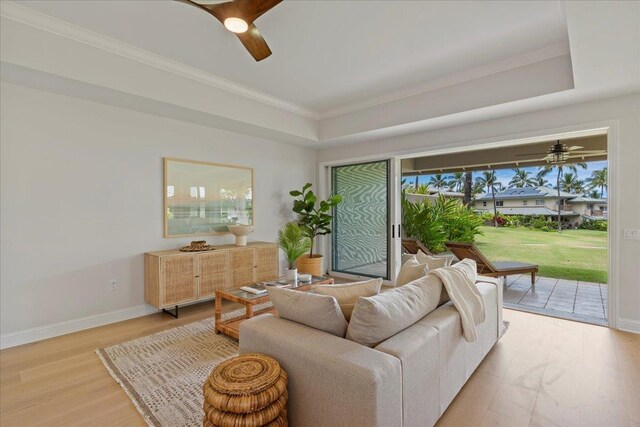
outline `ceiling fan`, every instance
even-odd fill
[[[546,155],[539,160],[543,160],[553,164],[561,164],[572,158],[579,158],[606,154],[606,150],[580,150],[585,147],[579,146],[571,146],[569,147],[558,140],[545,152],[520,154],[516,154],[517,157],[528,156],[526,157],[537,155]]]
[[[272,52],[264,39],[254,24],[254,21],[283,0],[235,0],[219,3],[212,3],[207,1],[197,2],[190,0],[175,0],[177,1],[194,6],[212,15],[230,31],[235,33],[245,47],[256,61],[260,61],[270,56]]]

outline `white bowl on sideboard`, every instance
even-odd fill
[[[235,246],[246,246],[247,240],[247,235],[254,231],[254,225],[238,224],[228,226],[229,232],[233,234],[236,238]]]

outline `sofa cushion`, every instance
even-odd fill
[[[310,289],[314,292],[320,294],[333,296],[337,300],[341,310],[344,315],[346,320],[349,321],[356,302],[359,297],[367,297],[376,295],[379,293],[382,283],[382,278],[378,278],[359,282],[336,285],[315,285]]]
[[[347,322],[335,298],[331,296],[274,287],[267,287],[270,299],[281,318],[287,319],[344,338],[347,327]]]
[[[416,257],[412,255],[412,257],[402,264],[400,271],[397,277],[395,282],[395,286],[398,287],[405,285],[421,277],[426,275],[428,271],[427,265],[424,262],[423,264],[419,263]]]
[[[370,297],[359,297],[356,303],[347,331],[346,338],[366,346],[373,347],[411,325],[429,313],[437,307],[442,287],[440,280],[433,276],[423,276],[404,286]]]

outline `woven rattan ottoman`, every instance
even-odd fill
[[[262,426],[279,427],[288,425],[286,409],[288,397],[287,388],[288,379],[286,373],[275,359],[262,354],[248,354],[226,360],[213,369],[203,386],[205,416],[203,422],[203,427],[257,427]]]

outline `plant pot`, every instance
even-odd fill
[[[323,276],[323,256],[321,255],[315,254],[311,257],[304,255],[297,259],[297,265],[299,273],[306,273],[311,274],[315,276]]]
[[[289,282],[297,282],[298,270],[297,268],[289,269],[288,267],[286,270],[286,281]]]

